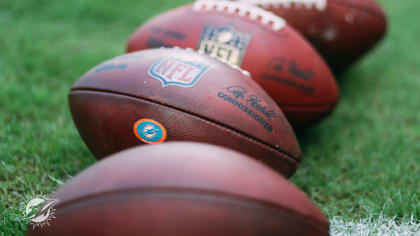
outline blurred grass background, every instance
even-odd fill
[[[63,1],[41,0],[22,0],[10,1],[0,0],[0,235],[21,235],[27,227],[15,217],[20,214],[19,205],[29,196],[43,194],[49,195],[68,179],[95,161],[80,138],[72,122],[67,103],[67,94],[74,81],[87,70],[105,60],[123,53],[128,37],[142,22],[163,11],[184,4],[188,0],[125,0],[117,1],[86,0]],[[338,216],[356,220],[362,217],[382,214],[403,221],[413,214],[415,219],[420,220],[420,46],[420,24],[418,17],[420,0],[394,1],[380,0],[389,15],[390,28],[387,37],[378,48],[357,64],[338,76],[341,92],[341,101],[336,111],[327,121],[298,135],[303,151],[304,161],[292,180],[312,198],[329,217]]]

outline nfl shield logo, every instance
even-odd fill
[[[157,79],[161,81],[163,87],[170,85],[175,85],[183,87],[190,87],[196,84],[197,82],[209,68],[209,66],[199,63],[190,61],[186,61],[178,59],[167,58],[163,58],[154,63],[149,69],[148,72],[151,77]]]
[[[232,65],[241,66],[242,62],[244,56],[249,43],[251,39],[251,35],[237,31],[233,27],[229,26],[225,26],[219,27],[210,25],[206,25],[203,29],[197,48],[200,51],[218,58]]]

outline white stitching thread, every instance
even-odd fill
[[[269,7],[271,6],[275,8],[280,8],[278,7],[282,6],[286,8],[289,8],[293,5],[298,8],[302,6],[304,6],[309,9],[313,8],[313,7],[321,11],[326,9],[327,4],[327,0],[232,0],[232,1],[245,3],[253,5],[259,5],[263,7]]]
[[[194,3],[193,8],[198,11],[203,9],[209,11],[215,9],[218,11],[226,11],[231,14],[238,12],[239,16],[244,16],[249,15],[250,18],[254,20],[261,19],[261,23],[267,25],[272,22],[272,28],[275,32],[284,28],[286,24],[285,20],[277,16],[272,13],[260,8],[254,6],[241,3],[237,2],[225,1],[203,0],[199,0]]]

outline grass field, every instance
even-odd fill
[[[176,0],[127,0],[121,1],[83,0],[63,1],[41,0],[0,1],[0,212],[0,235],[19,235],[25,232],[27,226],[15,216],[21,214],[19,207],[29,196],[43,194],[49,195],[68,179],[95,161],[85,146],[74,127],[68,108],[67,95],[70,87],[77,78],[91,67],[107,59],[123,53],[127,39],[136,27],[153,15],[187,2]],[[420,220],[420,25],[418,16],[420,9],[420,0],[393,1],[380,0],[389,15],[390,29],[386,40],[363,60],[338,77],[341,90],[341,101],[336,111],[327,121],[298,135],[305,160],[291,180],[301,188],[314,200],[332,221],[334,232],[341,232],[339,226],[361,221],[368,224],[383,219],[391,219],[393,223],[404,227],[408,221],[417,226]]]

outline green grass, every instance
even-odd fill
[[[128,37],[138,25],[158,13],[187,2],[168,0],[154,1],[148,0],[126,1],[77,0],[73,1],[26,0],[24,1],[0,1],[0,231],[0,235],[20,235],[26,230],[25,224],[14,219],[20,213],[19,206],[27,197],[36,194],[50,194],[60,186],[60,181],[65,181],[95,161],[80,138],[72,122],[67,103],[67,94],[70,87],[77,78],[91,67],[107,59],[123,53]],[[299,135],[305,160],[292,180],[310,196],[330,218],[337,216],[355,221],[361,218],[378,216],[395,217],[399,221],[404,221],[413,215],[415,220],[420,220],[420,77],[420,35],[418,20],[419,0],[407,0],[403,3],[381,0],[389,15],[390,31],[385,41],[362,61],[338,77],[341,89],[341,101],[335,113],[325,122]]]
[[[413,214],[416,220],[420,220],[420,100],[420,55],[418,50],[420,43],[420,33],[417,29],[419,25],[413,18],[420,6],[420,2],[410,1],[405,4],[381,1],[389,15],[390,29],[385,41],[362,61],[338,77],[341,90],[341,101],[332,117],[320,125],[299,136],[305,159],[293,180],[296,184],[304,189],[321,207],[330,216],[339,215],[355,219],[383,213],[387,216],[403,220]]]

